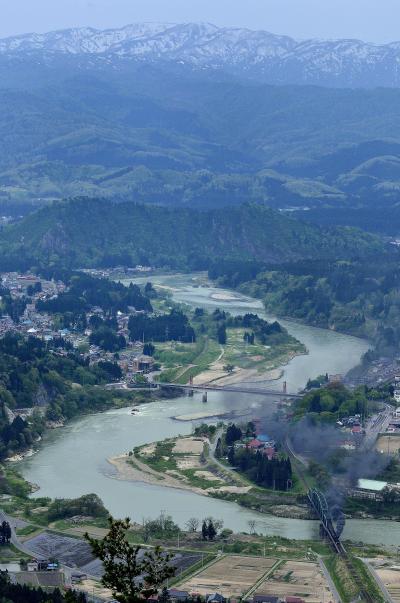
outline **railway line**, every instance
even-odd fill
[[[340,539],[341,533],[344,527],[344,518],[340,518],[335,528],[333,523],[329,506],[323,493],[314,488],[310,488],[305,473],[306,461],[299,454],[295,452],[289,438],[285,440],[285,447],[290,456],[297,462],[297,472],[303,484],[307,490],[307,496],[309,504],[321,521],[320,528],[321,536],[329,542],[333,552],[343,560],[353,581],[359,592],[359,600],[368,603],[376,603],[373,597],[366,589],[363,580],[354,564],[354,562]]]

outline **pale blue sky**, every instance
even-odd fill
[[[78,26],[91,26],[99,28],[116,27],[139,21],[166,21],[173,22],[206,21],[221,25],[266,29],[274,33],[286,34],[298,38],[317,37],[321,38],[354,37],[374,42],[384,42],[400,40],[400,0],[0,0],[0,37],[35,31],[40,32]]]

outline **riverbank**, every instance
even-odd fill
[[[155,358],[164,367],[158,380],[171,383],[188,384],[191,377],[195,385],[215,384],[222,385],[232,385],[250,381],[275,381],[282,378],[284,369],[294,358],[308,353],[307,348],[301,342],[290,336],[283,336],[286,341],[264,346],[260,343],[248,344],[244,339],[246,330],[237,329],[227,329],[225,343],[221,345],[209,336],[200,336],[196,343],[176,344],[176,342],[157,344]]]
[[[29,480],[38,483],[41,488],[38,496],[71,497],[90,491],[97,492],[115,517],[123,517],[134,514],[140,522],[142,517],[156,517],[163,508],[182,528],[191,516],[224,518],[226,527],[238,531],[248,531],[248,521],[255,520],[263,533],[278,534],[297,539],[318,539],[318,522],[275,517],[257,512],[254,502],[249,494],[248,505],[240,507],[226,495],[219,497],[201,496],[189,491],[115,479],[110,485],[110,478],[115,476],[115,470],[104,460],[138,445],[191,432],[190,422],[175,421],[172,417],[221,410],[242,412],[251,407],[253,416],[262,416],[275,407],[273,398],[267,402],[262,395],[245,396],[239,393],[209,392],[206,408],[201,404],[201,396],[181,397],[141,406],[141,411],[132,417],[128,409],[109,412],[80,419],[46,438],[46,446],[35,456],[22,462],[19,468]],[[300,323],[282,321],[282,325],[297,339],[306,345],[310,354],[297,356],[287,365],[282,368],[283,376],[273,385],[273,389],[281,389],[283,381],[287,381],[288,391],[299,391],[308,379],[327,372],[344,374],[349,368],[356,365],[367,348],[365,342],[340,334],[310,327]],[[177,276],[170,275],[151,277],[152,283],[173,284],[173,301],[212,312],[217,308],[228,311],[234,316],[250,313],[258,314],[272,323],[276,317],[266,315],[259,301],[237,294],[237,300],[228,304],[211,298],[215,288],[194,286],[198,274]],[[350,520],[347,524],[345,537],[358,541],[393,543],[399,536],[398,525],[383,522]],[[145,284],[149,279],[147,274],[139,284]],[[72,476],[67,483],[64,475]],[[60,474],[59,466],[64,468]]]
[[[210,454],[211,442],[207,437],[188,436],[169,439],[140,447],[129,452],[108,458],[108,462],[116,469],[116,479],[190,491],[205,496],[231,501],[246,508],[283,518],[308,519],[312,518],[309,508],[304,502],[300,502],[296,493],[272,491],[258,487],[242,475],[214,461]]]

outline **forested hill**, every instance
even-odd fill
[[[213,210],[202,212],[189,209],[176,209],[154,206],[144,206],[131,203],[112,204],[108,201],[81,198],[56,204],[43,208],[3,231],[0,239],[1,269],[28,267],[35,265],[60,265],[76,267],[123,264],[128,265],[139,263],[175,267],[206,268],[210,259],[221,258],[255,259],[265,262],[275,262],[308,258],[348,258],[382,251],[382,242],[372,235],[348,228],[326,229],[298,221],[272,209],[255,205],[245,205],[230,209]]]

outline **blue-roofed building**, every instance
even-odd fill
[[[259,441],[264,443],[266,442],[270,442],[271,440],[270,436],[269,436],[265,434],[259,434],[256,436]]]

